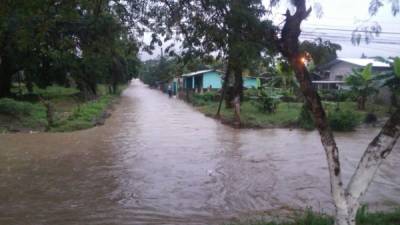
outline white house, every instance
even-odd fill
[[[320,89],[335,89],[340,88],[344,81],[346,77],[350,75],[353,71],[353,69],[361,69],[371,63],[372,65],[372,72],[377,73],[390,69],[390,64],[367,58],[338,58],[318,68],[320,72],[319,75],[320,80],[314,80],[313,83]]]

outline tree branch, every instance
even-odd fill
[[[365,151],[358,165],[356,170],[351,179],[348,185],[347,190],[348,199],[352,204],[356,204],[361,196],[363,196],[367,190],[368,187],[382,162],[391,152],[393,148],[400,136],[400,109],[398,109],[392,115],[383,127],[380,132],[369,145]]]

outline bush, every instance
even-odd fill
[[[353,98],[353,96],[351,92],[350,91],[340,90],[320,90],[319,93],[321,100],[326,101],[335,101],[335,102],[339,101],[339,102],[343,101],[352,100]]]
[[[314,121],[311,114],[309,110],[306,106],[306,104],[303,104],[300,114],[298,118],[298,123],[299,127],[304,129],[307,130],[311,130],[315,129],[315,126]]]
[[[30,115],[33,110],[34,106],[33,104],[26,102],[21,102],[8,98],[3,98],[1,99],[0,100],[0,114],[4,114],[8,115],[13,116]]]
[[[333,110],[332,112],[328,114],[328,120],[331,128],[335,131],[352,131],[359,124],[360,120],[359,115],[351,111],[347,110]]]
[[[219,100],[219,93],[215,92],[207,92],[202,94],[196,93],[194,93],[191,99],[191,103],[196,106],[202,106],[210,102],[214,102]]]
[[[249,89],[245,89],[243,93],[244,95],[244,99],[247,100],[258,98],[260,92],[261,91],[255,88],[251,88]]]
[[[264,92],[261,92],[261,96],[255,101],[254,102],[260,111],[270,113],[275,113],[280,102],[279,98],[282,96],[268,95]]]

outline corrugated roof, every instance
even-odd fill
[[[338,58],[339,61],[343,61],[346,62],[360,66],[366,66],[371,63],[375,67],[389,67],[391,66],[387,63],[382,62],[374,60],[375,59],[361,58]]]
[[[183,74],[182,77],[189,77],[201,74],[205,74],[204,73],[215,71],[212,69],[208,69],[210,70],[204,70],[196,71],[191,73]]]

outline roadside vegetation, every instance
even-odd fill
[[[263,90],[249,89],[244,92],[244,99],[241,109],[241,127],[246,128],[274,128],[278,127],[293,128],[302,128],[307,130],[311,130],[315,129],[313,120],[307,109],[303,106],[304,104],[302,99],[297,99],[293,96],[284,95],[281,89],[274,88],[269,90]],[[366,106],[365,110],[360,110],[357,103],[350,94],[344,98],[343,96],[337,101],[332,101],[333,92],[320,92],[323,99],[323,104],[326,110],[330,124],[333,130],[338,131],[352,131],[358,126],[364,123],[376,123],[376,120],[368,121],[368,116],[372,115],[376,118],[382,119],[386,117],[389,109],[387,106],[376,104],[369,102]],[[218,108],[219,92],[209,92],[202,94],[194,94],[190,101],[196,108],[207,116],[214,117]],[[234,113],[230,107],[228,109],[224,104],[221,109],[220,116],[221,121],[228,124],[233,124],[235,117]]]
[[[323,214],[316,213],[308,209],[307,211],[299,215],[295,215],[293,219],[284,221],[282,220],[277,221],[265,220],[252,220],[244,222],[235,223],[231,223],[228,225],[334,225],[334,219],[330,216]],[[396,225],[400,224],[400,209],[395,210],[387,212],[368,212],[366,207],[362,207],[358,212],[356,216],[356,225]]]
[[[79,95],[79,90],[75,88],[67,88],[54,85],[43,89],[35,87],[33,93],[29,93],[22,88],[18,89],[19,93],[15,99],[9,98],[0,98],[0,132],[30,132],[41,131],[60,132],[71,131],[89,128],[103,123],[105,118],[110,114],[106,111],[125,86],[119,86],[117,93],[110,93],[103,84],[98,86],[98,97],[91,100],[84,100]]]
[[[64,131],[85,128],[92,126],[96,119],[117,93],[118,86],[126,84],[136,75],[140,63],[138,58],[139,44],[136,33],[132,31],[137,28],[135,20],[143,19],[130,15],[139,14],[138,10],[144,1],[133,1],[126,4],[117,4],[113,1],[92,1],[82,0],[63,2],[51,2],[44,0],[34,0],[32,1],[9,1],[1,4],[0,17],[0,46],[1,50],[0,63],[0,131],[22,131],[29,130]]]

